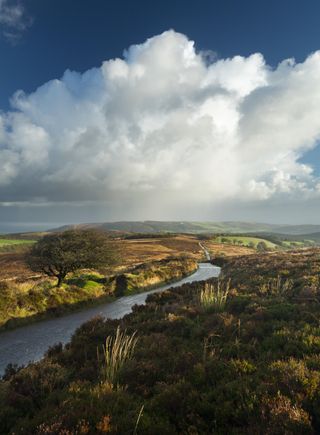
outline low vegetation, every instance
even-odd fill
[[[118,326],[115,336],[109,335],[106,339],[105,345],[102,346],[102,361],[101,366],[102,382],[112,388],[118,387],[117,383],[119,374],[125,363],[131,359],[138,340],[136,335],[136,331],[129,335],[126,334],[127,331],[121,332]],[[100,363],[100,353],[98,348],[98,363]]]
[[[24,239],[23,239],[22,239],[0,238],[0,253],[3,252],[3,253],[8,252],[25,252],[27,247],[29,247],[36,242],[34,240]]]
[[[32,245],[46,234],[34,234],[34,240],[27,239],[27,235],[22,235],[19,241],[28,240],[28,244],[12,245],[14,250],[7,252],[0,252],[0,328],[11,328],[35,320],[50,316],[60,315],[72,310],[82,308],[88,304],[111,301],[116,297],[127,295],[149,289],[161,284],[171,282],[190,274],[196,270],[197,262],[202,260],[204,256],[197,237],[192,235],[171,235],[139,236],[142,238],[111,237],[108,242],[112,248],[112,252],[118,253],[119,262],[111,264],[108,258],[98,266],[95,262],[95,268],[83,269],[69,273],[62,281],[60,289],[56,287],[57,278],[48,276],[42,272],[43,267],[48,268],[52,262],[52,255],[46,256],[46,262],[39,264],[40,256],[34,255],[35,267],[33,272],[27,265],[25,261],[26,255],[32,246],[31,253],[39,250],[39,245]],[[227,245],[215,245],[213,249],[214,257],[223,253],[232,256],[255,252],[246,247]],[[77,255],[68,257],[68,263],[72,258],[76,258],[76,265],[72,264],[72,269],[79,267],[78,260],[78,253],[82,248],[82,242],[80,237],[80,246],[76,246]],[[49,239],[59,240],[58,234],[54,233]],[[65,260],[60,265],[65,265]],[[44,241],[49,240],[45,236]],[[22,252],[19,246],[23,246]],[[81,267],[85,266],[82,261]]]
[[[263,250],[270,249],[275,249],[279,246],[278,245],[268,240],[262,238],[247,236],[225,235],[221,236],[218,236],[214,238],[215,241],[219,243],[229,243],[235,245],[240,245],[249,247],[258,249],[263,243],[262,247],[265,249]]]
[[[205,310],[199,302],[205,283],[188,284],[159,294],[150,295],[146,306],[135,307],[133,313],[120,320],[93,319],[79,328],[65,348],[59,345],[49,349],[45,358],[24,368],[9,367],[0,385],[0,425],[2,433],[29,434],[105,433],[122,434],[198,434],[315,434],[320,432],[320,251],[316,249],[299,251],[265,253],[235,258],[223,257],[223,281],[231,280],[228,295],[220,310]],[[133,351],[118,371],[113,389],[101,380],[101,361],[97,357],[97,350],[105,346],[107,337],[116,337],[118,328],[128,336],[140,337]],[[216,288],[218,281],[213,279],[207,282]]]
[[[218,279],[215,284],[211,283],[205,283],[204,287],[200,293],[200,302],[201,306],[207,310],[216,311],[223,311],[224,307],[225,307],[230,287],[230,281],[224,282]]]
[[[57,271],[51,254],[56,252],[51,245],[45,263],[39,253],[48,241],[59,241],[59,234],[55,233],[50,235],[36,234],[33,239],[28,239],[27,234],[13,240],[9,238],[4,240],[15,243],[10,245],[10,252],[0,252],[0,328],[10,328],[48,316],[59,315],[72,310],[81,308],[88,304],[111,301],[116,297],[127,295],[148,289],[180,278],[193,272],[196,268],[196,261],[201,261],[204,256],[199,241],[207,248],[213,258],[245,256],[255,254],[262,239],[251,237],[229,236],[228,241],[224,240],[225,236],[204,235],[199,236],[176,234],[171,235],[167,234],[157,235],[148,234],[112,237],[107,234],[108,242],[111,247],[110,253],[121,253],[118,263],[109,264],[112,255],[105,259],[98,252],[98,262],[78,263],[78,254],[83,248],[83,235],[93,232],[80,231],[79,243],[73,246],[75,254],[67,257],[69,267],[66,267],[65,254],[60,249],[63,261],[58,262],[61,272]],[[54,279],[45,275],[46,271],[59,278],[60,289],[56,288]],[[34,272],[25,264],[26,253]],[[250,245],[249,239],[257,241],[256,246]],[[66,231],[65,236],[76,231]],[[82,269],[90,264],[93,266],[88,269]],[[235,237],[240,240],[235,244]],[[89,253],[94,255],[94,248]],[[31,254],[27,253],[31,246]],[[243,246],[245,241],[249,246]],[[74,270],[80,267],[79,271]]]
[[[211,237],[202,242],[205,247],[209,252],[212,258],[216,258],[222,256],[229,257],[233,257],[247,255],[251,255],[256,253],[256,249],[253,247],[243,246],[238,244],[236,245],[232,243],[219,243],[213,238]]]
[[[316,245],[315,241],[307,239],[304,239],[300,236],[295,236],[272,234],[267,233],[259,235],[243,234],[225,234],[213,236],[209,238],[213,243],[220,244],[247,247],[262,252],[266,251],[283,250],[298,248],[311,247]]]
[[[44,278],[24,282],[0,281],[0,330],[11,328],[36,320],[64,314],[70,311],[82,308],[86,305],[112,301],[117,297],[132,294],[150,289],[160,284],[175,281],[194,272],[197,267],[197,261],[187,258],[169,259],[138,266],[126,272],[113,275],[105,275],[94,270],[83,270],[69,275],[62,287],[57,287],[55,280]]]
[[[17,245],[21,245],[30,244],[34,243],[34,240],[18,239],[10,239],[0,238],[0,247],[6,246]]]

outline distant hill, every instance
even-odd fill
[[[107,231],[112,231],[134,233],[191,233],[195,234],[208,233],[230,233],[234,234],[245,233],[272,233],[286,235],[303,235],[320,233],[320,225],[280,225],[260,223],[243,222],[233,221],[218,222],[178,221],[120,221],[118,222],[92,223],[73,225],[68,225],[51,230],[54,231],[61,231],[72,228],[95,228]]]
[[[271,231],[270,229],[271,232],[278,233],[294,235],[301,235],[312,234],[320,232],[320,225],[275,225]]]
[[[121,221],[117,222],[95,223],[72,225],[68,225],[51,230],[54,231],[61,231],[73,228],[95,228],[107,231],[132,232],[145,233],[159,233],[163,232],[174,233],[221,233],[228,232],[233,233],[246,232],[271,231],[273,226],[266,224],[260,224],[241,222],[199,222],[177,221]]]
[[[320,242],[320,232],[315,232],[317,233],[310,233],[302,235],[299,235],[298,236],[301,240],[303,235],[304,240],[312,240],[316,242]]]

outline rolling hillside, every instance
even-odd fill
[[[93,223],[73,225],[68,225],[51,230],[54,231],[59,231],[74,228],[97,228],[108,231],[132,232],[145,233],[156,233],[160,232],[181,233],[225,233],[256,232],[265,231],[272,232],[273,228],[273,225],[256,223],[236,222],[206,222],[170,221],[121,221],[119,222]]]
[[[299,236],[316,240],[320,240],[320,225],[281,225],[261,223],[232,221],[220,222],[176,221],[121,221],[117,222],[93,223],[69,225],[53,229],[51,231],[61,231],[72,228],[95,228],[107,231],[112,231],[140,233],[160,233],[164,232],[175,233],[190,233],[194,234],[209,233],[229,233],[233,234],[248,233],[257,233],[286,235]],[[314,236],[312,237],[305,237],[306,234]]]

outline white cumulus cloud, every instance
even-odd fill
[[[275,198],[311,198],[319,195],[319,181],[310,167],[299,161],[306,151],[316,146],[320,136],[320,51],[312,54],[301,64],[291,59],[285,60],[275,68],[269,67],[261,54],[208,61],[208,57],[195,50],[194,43],[184,35],[171,30],[129,48],[122,59],[106,60],[101,66],[81,74],[67,70],[61,79],[48,82],[29,95],[19,90],[12,98],[12,111],[0,114],[0,202],[7,204],[58,202],[104,201],[111,205],[120,198],[127,207],[135,203],[151,209],[174,206],[189,207],[194,203],[208,207],[216,202],[233,201],[265,201]]]

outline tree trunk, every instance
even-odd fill
[[[57,276],[58,280],[57,284],[57,288],[60,288],[62,284],[65,277],[66,276],[61,274]]]

